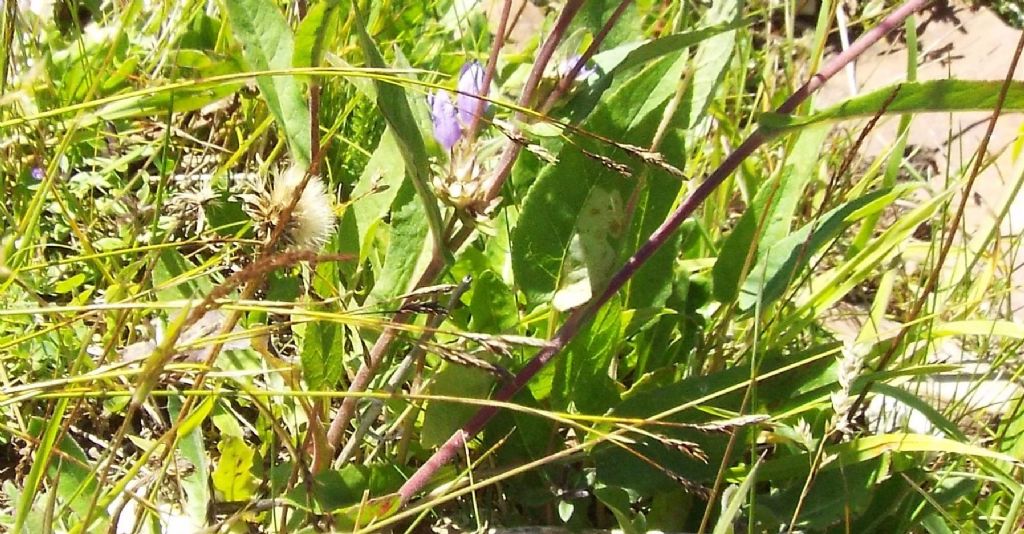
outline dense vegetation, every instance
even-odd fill
[[[940,8],[920,0],[805,3],[783,0],[478,2],[210,0],[21,0],[4,4],[0,124],[0,462],[3,528],[15,532],[315,532],[530,526],[702,532],[1013,532],[1022,524],[1024,419],[1015,386],[1024,327],[1014,321],[1012,261],[1020,239],[999,232],[1014,195],[995,200],[996,215],[967,237],[961,234],[965,201],[992,154],[936,175],[903,136],[877,157],[859,149],[878,121],[897,120],[901,134],[917,126],[919,112],[985,110],[1001,121],[1024,109],[1024,83],[999,80],[915,80],[917,24]],[[816,72],[836,73],[858,53],[839,33],[876,41],[885,31],[909,47],[908,81],[823,109],[800,87]],[[837,335],[837,316],[859,318],[851,335]],[[1014,69],[1013,42],[991,59]],[[1020,189],[1024,168],[1018,161],[1007,187]]]

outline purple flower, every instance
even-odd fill
[[[430,111],[435,139],[444,147],[449,152],[462,135],[462,131],[457,116],[457,112],[447,91],[441,90],[436,94],[428,95],[427,100]]]
[[[31,174],[32,178],[38,181],[42,181],[45,177],[45,170],[40,167],[32,167]]]
[[[482,66],[476,61],[471,61],[464,64],[461,69],[457,85],[458,94],[456,98],[456,104],[459,122],[465,126],[471,124],[473,117],[481,115],[485,107],[485,101],[469,95],[486,96],[488,91],[484,84],[485,72]]]
[[[557,70],[559,77],[563,78],[569,75],[574,68],[575,68],[582,58],[580,54],[576,54],[561,61]],[[575,81],[579,82],[585,80],[596,73],[596,68],[583,64],[575,76]]]

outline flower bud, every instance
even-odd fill
[[[442,90],[434,94],[426,96],[433,126],[434,138],[443,146],[446,151],[450,151],[455,144],[463,135],[457,117],[457,112],[447,91]]]
[[[456,98],[456,105],[459,122],[464,126],[471,124],[473,117],[480,116],[485,110],[485,101],[479,98],[475,98],[470,95],[486,96],[488,91],[484,84],[485,73],[483,68],[477,61],[470,61],[463,65],[460,71],[457,87],[459,93]]]

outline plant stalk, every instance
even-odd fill
[[[648,239],[626,262],[612,278],[604,292],[597,298],[571,313],[552,339],[550,344],[529,361],[513,380],[495,395],[494,400],[508,401],[538,372],[555,357],[606,302],[615,294],[697,209],[710,194],[736,170],[745,158],[771,137],[770,133],[758,128],[680,204]],[[866,32],[846,50],[829,61],[777,109],[777,113],[790,113],[812,93],[881,38],[898,26],[909,16],[924,7],[930,0],[908,0],[872,29]],[[398,491],[402,504],[406,503],[427,484],[442,467],[456,456],[470,438],[479,432],[498,411],[497,407],[482,407],[463,428],[457,431],[414,473]]]

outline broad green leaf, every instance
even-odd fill
[[[697,30],[667,35],[641,44],[629,43],[594,56],[594,61],[605,70],[617,73],[643,64],[670,54],[675,54],[715,36],[725,32],[737,29],[743,26],[742,21],[734,21],[726,23],[708,26]]]
[[[803,478],[797,477],[791,480],[778,482],[774,485],[775,491],[767,495],[758,495],[754,504],[771,510],[785,518],[790,518],[796,508],[800,506],[799,524],[802,529],[818,533],[846,517],[856,518],[869,508],[873,496],[870,490],[877,484],[879,476],[886,465],[882,458],[874,458],[861,462],[842,466],[838,469],[815,472],[813,484],[805,492]],[[764,477],[758,476],[758,483],[764,483]]]
[[[617,91],[622,84],[627,83],[636,69],[644,67],[650,62],[661,59],[667,56],[678,57],[681,52],[714,36],[741,27],[743,23],[732,23],[723,25],[717,25],[692,31],[668,35],[643,43],[627,43],[596,54],[591,60],[603,75],[582,90],[573,94],[569,106],[569,116],[582,118],[586,117],[607,91]],[[673,84],[679,81],[677,77],[666,76],[665,84]],[[536,134],[545,127],[539,124],[532,126],[531,131]],[[684,67],[690,67],[688,62]],[[682,117],[683,121],[689,117]],[[558,130],[551,132],[557,134]]]
[[[429,402],[424,413],[423,425],[420,435],[420,444],[427,449],[432,449],[443,443],[478,411],[476,406],[444,402]],[[485,372],[471,367],[446,363],[434,376],[434,381],[430,388],[430,393],[434,395],[455,396],[470,398],[486,398],[494,382],[494,378]]]
[[[396,139],[391,128],[386,128],[377,147],[372,154],[354,187],[352,193],[353,202],[350,208],[354,214],[358,231],[359,243],[364,243],[368,232],[387,214],[405,177],[405,169]]]
[[[852,224],[871,213],[878,213],[898,199],[912,186],[881,190],[858,197],[839,206],[773,245],[751,270],[741,290],[739,297],[739,310],[749,311],[760,301],[762,306],[768,305],[783,295],[787,287],[799,278],[799,274],[815,259],[817,252]]]
[[[386,495],[396,490],[404,480],[401,472],[393,466],[380,464],[372,466],[350,464],[339,470],[329,470],[318,473],[309,484],[299,484],[282,497],[286,502],[305,510],[311,511],[317,514],[327,514],[339,511],[347,507],[360,504],[367,492],[371,495]],[[385,497],[376,505],[371,505],[375,510],[386,515],[397,511],[397,507],[387,506],[391,501],[391,497]],[[363,517],[363,524],[370,522],[374,517]]]
[[[608,374],[609,365],[618,352],[622,339],[623,330],[622,321],[622,311],[617,297],[604,306],[597,315],[569,344],[562,355],[555,363],[555,374],[552,393],[555,398],[556,406],[560,409],[572,403],[580,413],[604,413],[619,400],[619,395]]]
[[[83,273],[79,273],[58,282],[54,286],[54,292],[61,294],[70,292],[82,285],[86,280],[86,275]]]
[[[343,327],[337,323],[326,321],[316,321],[307,324],[304,335],[301,357],[303,376],[309,389],[318,391],[333,390],[337,385],[344,370],[344,350]]]
[[[232,31],[242,46],[243,56],[252,69],[259,71],[288,69],[292,67],[294,46],[292,31],[276,3],[270,0],[225,0],[228,18]],[[311,155],[311,119],[306,99],[303,94],[301,86],[294,76],[286,75],[256,77],[256,82],[271,113],[284,133],[293,160],[304,167],[309,166]]]
[[[292,65],[299,68],[320,66],[328,39],[337,32],[340,21],[340,0],[324,0],[316,3],[311,6],[297,28],[295,36],[295,52]]]
[[[220,457],[212,474],[213,487],[219,492],[222,499],[229,501],[246,501],[252,497],[258,485],[251,471],[255,452],[243,439],[231,436],[222,436],[217,448],[220,453]]]
[[[594,489],[594,496],[612,511],[621,530],[625,534],[638,534],[641,530],[636,529],[633,522],[635,512],[633,511],[628,492],[622,488],[606,486],[601,486]]]
[[[655,463],[655,467],[616,446],[600,445],[596,452],[597,475],[599,482],[636,491],[642,495],[651,495],[677,487],[677,483],[667,476],[656,465],[694,482],[706,482],[714,480],[718,464],[725,452],[728,439],[724,434],[704,433],[687,429],[663,428],[657,433],[666,437],[695,443],[713,460],[708,464],[693,458],[665,445],[660,441],[642,436],[630,436],[638,441],[629,447]],[[742,382],[749,377],[749,369],[736,367],[718,373],[675,381],[659,387],[655,382],[635,389],[612,410],[612,414],[623,417],[650,417],[672,408]],[[701,404],[706,409],[738,410],[743,392],[738,390]],[[693,409],[672,416],[666,420],[674,422],[696,423],[710,421],[714,417],[703,411]]]
[[[411,108],[404,88],[400,85],[374,80],[377,96],[377,104],[388,125],[393,131],[401,155],[405,164],[408,181],[413,185],[422,205],[421,212],[427,223],[434,240],[434,244],[442,254],[451,255],[443,241],[443,230],[441,217],[437,202],[428,185],[430,173],[430,167],[422,133]],[[352,7],[356,12],[354,20],[361,48],[366,58],[367,66],[382,69],[387,67],[383,57],[364,25],[363,14],[359,11],[357,3],[353,0]]]
[[[654,255],[647,261],[627,283],[623,291],[626,300],[625,307],[631,309],[658,309],[663,306],[671,293],[674,274],[674,266],[680,251],[680,244],[685,232],[679,231],[670,236]],[[682,184],[682,180],[659,173],[654,173],[647,182],[647,187],[638,192],[636,198],[631,231],[619,254],[619,263],[622,263],[646,241],[661,224],[674,206]],[[661,149],[666,153],[682,153],[681,143],[677,143],[674,136],[670,136],[663,144]]]
[[[629,446],[646,457],[647,462],[620,448],[605,444],[599,445],[595,453],[598,480],[603,483],[634,490],[643,495],[653,495],[679,486],[662,470],[668,470],[693,482],[709,483],[714,481],[726,450],[729,438],[726,434],[700,432],[692,429],[663,427],[658,433],[662,436],[696,443],[710,457],[708,463],[692,458],[658,440],[630,435],[638,442]],[[623,400],[611,412],[614,416],[648,418],[672,410],[674,414],[660,419],[667,422],[690,423],[705,423],[723,418],[713,414],[737,413],[741,407],[751,372],[748,366],[735,366],[711,374],[691,376],[680,380],[671,374],[660,378],[650,374],[622,396]],[[760,367],[761,375],[772,375],[759,379],[757,387],[758,403],[765,406],[776,406],[795,396],[794,385],[819,380],[836,361],[830,355],[835,351],[835,345],[824,345],[785,354],[765,353]],[[742,442],[755,428],[738,429],[737,442]],[[835,380],[833,376],[821,378],[822,382]],[[693,406],[685,410],[677,410],[681,406]]]
[[[826,128],[812,128],[802,132],[788,153],[781,173],[761,186],[752,203],[744,212],[721,246],[712,273],[715,299],[721,302],[730,302],[735,299],[745,276],[743,268],[753,269],[755,264],[763,261],[768,250],[789,233],[796,208],[803,197],[803,190],[813,177],[813,171],[818,163],[818,156],[828,131]],[[756,253],[749,266],[745,265],[751,247],[757,247]],[[758,225],[763,220],[764,224],[758,232]]]
[[[496,333],[511,331],[517,322],[516,305],[513,291],[492,271],[488,269],[481,272],[477,275],[473,283],[469,306],[472,316],[471,331],[475,332]]]
[[[870,93],[852,98],[828,109],[805,116],[784,115],[769,113],[759,116],[759,124],[770,131],[778,132],[822,122],[843,120],[860,117],[873,117],[884,109],[884,114],[895,114],[925,112],[947,112],[995,109],[1004,81],[981,81],[948,79],[923,82],[908,82],[880,89]],[[1016,81],[1010,84],[1002,109],[1004,113],[1024,111],[1024,82]]]
[[[371,292],[367,302],[372,303],[387,301],[410,290],[416,279],[421,256],[427,251],[427,235],[429,231],[422,203],[417,200],[414,186],[407,180],[400,185],[391,208],[391,222],[385,261]]]
[[[298,276],[293,275],[285,270],[277,270],[267,274],[267,285],[266,296],[267,300],[281,302],[291,302],[299,297],[301,290],[301,284]]]
[[[613,12],[620,8],[621,0],[586,0],[573,20],[570,29],[593,34],[601,30],[611,16]],[[635,39],[637,34],[642,31],[643,11],[632,2],[621,14],[618,21],[605,38],[604,43],[607,47],[617,46],[624,42]]]
[[[211,291],[213,286],[206,277],[196,277],[196,268],[176,250],[167,249],[160,253],[153,272],[153,286],[160,300],[168,300],[198,298],[202,298]]]
[[[559,309],[568,309],[582,304],[604,288],[614,269],[631,225],[624,208],[636,184],[588,155],[584,150],[600,154],[609,152],[606,145],[581,136],[563,146],[557,162],[544,168],[526,196],[512,239],[512,263],[516,278],[531,307],[550,301]],[[660,109],[652,109],[645,117],[636,117],[636,111],[647,104],[647,98],[673,64],[676,58],[667,57],[641,72],[612,95],[594,111],[582,127],[597,134],[623,142],[638,145],[648,144],[660,117]],[[650,174],[651,180],[674,179],[654,169]],[[645,213],[645,217],[660,218],[664,213]]]
[[[848,442],[826,447],[820,470],[826,471],[867,461],[887,453],[900,452],[904,453],[921,452],[939,453],[977,457],[1008,462],[1012,464],[1018,464],[1017,460],[1003,453],[954,440],[934,436],[905,433],[892,433],[858,438]],[[814,451],[765,461],[759,470],[759,479],[764,481],[806,476]],[[727,469],[727,479],[739,481],[750,472],[749,466],[740,466]]]

